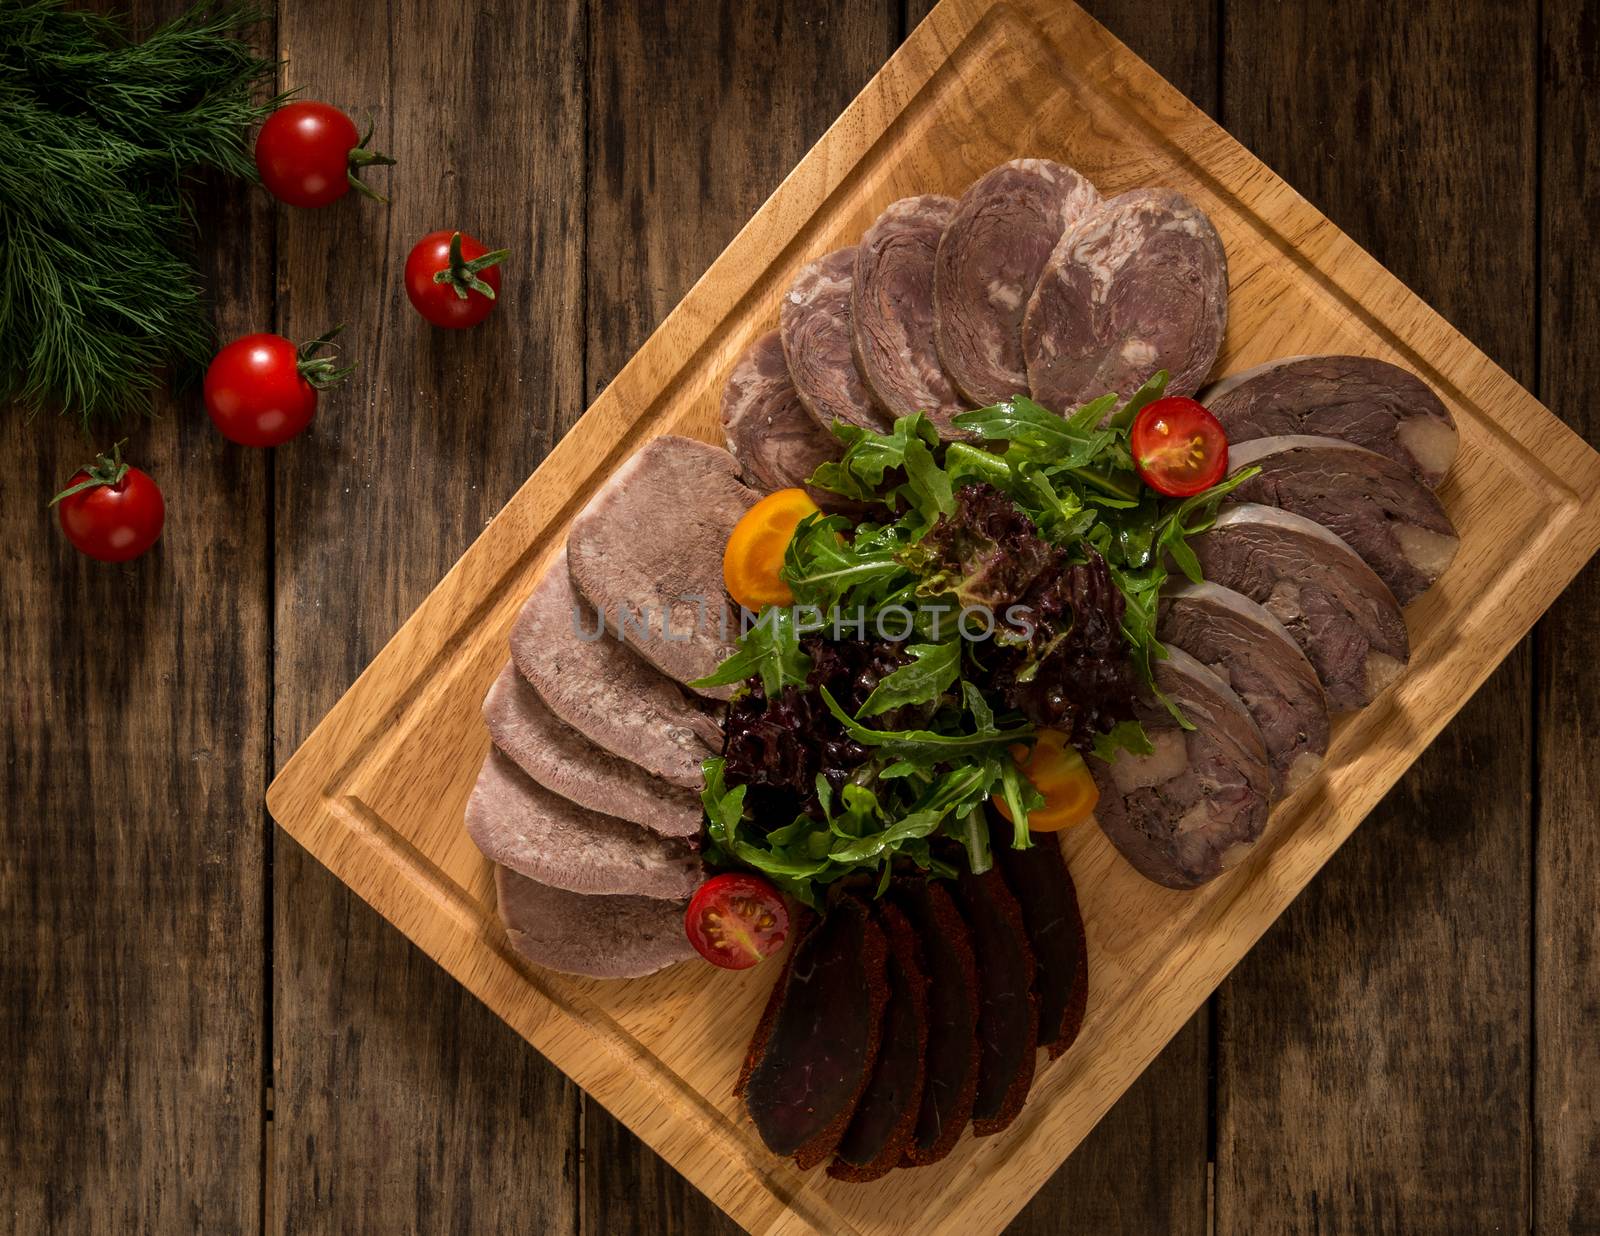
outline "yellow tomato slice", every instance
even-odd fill
[[[1011,747],[1011,753],[1023,774],[1045,798],[1044,805],[1029,812],[1028,823],[1031,831],[1058,831],[1084,822],[1092,813],[1098,801],[1099,789],[1082,756],[1068,744],[1065,734],[1058,730],[1042,729],[1031,751],[1021,744]],[[1002,795],[995,795],[991,801],[1008,823],[1013,819]]]
[[[819,509],[804,489],[789,488],[774,492],[757,502],[738,522],[729,537],[724,554],[724,577],[726,588],[735,601],[751,611],[758,611],[765,605],[787,605],[793,602],[792,592],[780,576],[786,550],[799,523]]]

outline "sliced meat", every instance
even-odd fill
[[[1150,880],[1176,890],[1198,887],[1238,862],[1261,835],[1267,821],[1271,791],[1271,774],[1262,735],[1239,697],[1215,674],[1179,648],[1168,647],[1168,657],[1155,663],[1156,686],[1179,707],[1194,729],[1182,730],[1160,702],[1146,693],[1135,708],[1156,750],[1149,756],[1133,756],[1123,749],[1109,765],[1095,758],[1088,761],[1101,793],[1096,815],[1104,832],[1132,866]]]
[[[618,469],[575,518],[567,538],[568,565],[574,586],[605,618],[608,629],[664,673],[683,685],[709,675],[733,650],[739,627],[723,582],[723,554],[731,529],[760,497],[738,480],[739,463],[724,449],[683,437],[664,436],[651,440]],[[724,700],[731,687],[703,693]]]
[[[1242,700],[1261,732],[1272,768],[1275,797],[1290,793],[1316,771],[1326,751],[1329,737],[1328,701],[1315,669],[1286,628],[1262,605],[1231,589],[1209,581],[1172,588],[1160,600],[1157,634],[1161,642],[1181,647],[1218,675]]]
[[[1101,200],[1092,184],[1070,167],[1047,160],[1024,157],[998,166],[974,182],[961,197],[940,241],[936,258],[934,292],[936,341],[943,368],[974,407],[986,406],[1029,390],[1022,334],[1024,314],[1044,266],[1061,235]]]
[[[902,1159],[905,1166],[921,1166],[939,1161],[950,1153],[970,1119],[978,1074],[978,972],[970,931],[943,884],[913,875],[894,877],[888,898],[904,915],[921,943],[920,963],[928,982],[928,1034],[924,1083],[914,1133]]]
[[[863,236],[855,261],[852,297],[853,340],[857,365],[878,405],[893,418],[925,411],[944,437],[958,436],[950,422],[965,406],[959,392],[942,367],[936,346],[933,291],[935,258],[941,236],[956,207],[954,199],[931,194],[894,201]]]
[[[721,408],[722,425],[729,451],[740,461],[744,483],[762,493],[803,485],[821,507],[839,506],[840,496],[804,484],[819,465],[841,457],[843,445],[804,409],[790,377],[778,331],[771,331],[757,339],[736,363],[724,391]]]
[[[780,304],[780,333],[789,371],[802,404],[821,428],[828,431],[835,420],[877,431],[891,427],[891,419],[877,408],[854,359],[851,307],[856,248],[852,246],[823,256],[802,269]]]
[[[722,749],[721,725],[709,712],[674,683],[605,632],[601,618],[572,590],[565,550],[551,564],[522,609],[511,633],[511,649],[517,667],[552,713],[596,745],[677,786],[698,790],[702,783],[701,762]]]
[[[1088,989],[1088,958],[1083,924],[1074,886],[1055,833],[1032,833],[1032,847],[1022,851],[1012,847],[1013,826],[989,810],[993,853],[1004,880],[1019,906],[1036,966],[1034,989],[1038,1011],[1038,1042],[1053,1060],[1068,1050],[1078,1035],[1086,1009]]]
[[[1333,710],[1354,710],[1365,706],[1400,675],[1409,657],[1409,641],[1403,615],[1391,592],[1353,549],[1322,525],[1290,512],[1253,503],[1223,508],[1211,530],[1189,540],[1207,580],[1239,592],[1263,606],[1285,627],[1315,668]]]
[[[543,885],[502,866],[495,867],[498,910],[512,946],[527,959],[543,967],[565,973],[598,978],[628,978],[648,975],[695,955],[684,929],[685,900],[671,901],[647,897],[579,894]]]
[[[516,668],[515,661],[508,661],[484,700],[483,713],[493,743],[537,783],[585,808],[639,824],[666,836],[699,837],[704,813],[695,792],[670,784],[633,763],[599,747],[557,718]]]
[[[907,918],[889,901],[880,901],[874,909],[888,941],[887,977],[888,991],[876,1064],[828,1172],[833,1178],[861,1182],[877,1179],[898,1165],[914,1134],[920,1106],[928,1034],[926,981],[919,960],[920,944]]]
[[[1367,562],[1403,607],[1427,590],[1447,568],[1459,545],[1455,529],[1436,496],[1403,465],[1377,453],[1339,440],[1312,436],[1292,435],[1256,439],[1229,449],[1229,467],[1234,471],[1257,464],[1263,471],[1234,490],[1228,500],[1276,506],[1310,518],[1339,536]]]
[[[705,877],[697,852],[683,840],[663,837],[629,822],[587,810],[539,785],[498,749],[491,747],[466,810],[466,831],[486,857],[544,885],[582,894],[613,894],[672,899],[687,898]]]
[[[1284,358],[1226,377],[1203,392],[1201,399],[1226,429],[1230,442],[1238,443],[1262,437],[1305,434],[1338,438],[1377,452],[1405,465],[1426,485],[1435,489],[1448,473],[1458,449],[1458,433],[1453,417],[1437,395],[1417,376],[1397,366],[1371,357],[1333,355]]]
[[[1109,199],[1083,217],[1062,236],[1045,267],[1029,303],[1022,331],[1029,387],[1035,400],[1061,413],[1111,391],[1127,398],[1160,369],[1168,371],[1167,395],[1192,395],[1209,375],[1222,342],[1227,319],[1228,275],[1224,248],[1207,215],[1181,194],[1169,189],[1139,189]]]
[[[992,868],[978,876],[965,870],[952,884],[954,898],[970,930],[975,953],[978,958],[979,1014],[977,1029],[980,1048],[978,1076],[972,1111],[974,1135],[988,1136],[1007,1128],[1021,1111],[1034,1076],[1039,1012],[1034,992],[1035,964],[1020,907],[998,870]]]
[[[741,1094],[762,1140],[774,1154],[794,1156],[801,1170],[811,1170],[834,1152],[847,1128],[876,1061],[887,991],[885,976],[887,946],[883,933],[859,898],[845,896],[830,904],[820,922],[798,939],[781,986],[773,991],[763,1034],[758,1033],[759,1058],[749,1063]]]

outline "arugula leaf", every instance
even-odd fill
[[[874,730],[863,725],[844,711],[825,687],[819,689],[825,704],[851,737],[863,745],[877,749],[889,758],[934,763],[960,755],[979,753],[1032,736],[1035,728],[1026,724],[1002,730],[994,728],[992,723],[976,732],[948,734],[922,729],[895,731]],[[969,682],[963,686],[973,693],[978,691]]]
[[[803,684],[812,666],[811,660],[800,648],[796,610],[786,607],[768,607],[763,609],[756,622],[739,640],[737,651],[724,660],[712,674],[687,684],[697,689],[742,683],[752,677],[759,677],[768,698],[775,698],[785,686]]]
[[[1125,750],[1134,755],[1148,755],[1153,753],[1154,747],[1142,725],[1137,719],[1117,723],[1108,733],[1094,735],[1092,754],[1106,763],[1111,763],[1119,750]]]
[[[933,702],[953,685],[959,674],[962,649],[958,639],[946,643],[908,645],[905,650],[913,659],[910,663],[900,666],[878,682],[858,712],[857,717],[872,717],[905,705]]]

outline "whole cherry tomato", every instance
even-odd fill
[[[481,242],[459,231],[439,230],[426,235],[412,248],[405,265],[405,285],[411,303],[429,323],[443,328],[463,329],[480,323],[494,307],[500,287],[499,264],[511,254],[506,248],[489,252]]]
[[[371,131],[362,137],[348,114],[325,103],[305,100],[286,103],[266,118],[257,137],[255,158],[263,184],[276,198],[291,206],[317,209],[341,199],[352,187],[376,201],[387,201],[359,179],[359,170],[370,165],[392,165],[396,160],[366,148]]]
[[[91,558],[106,562],[124,562],[145,553],[160,536],[164,525],[165,503],[159,487],[147,473],[122,461],[119,443],[114,446],[110,456],[99,455],[94,464],[73,474],[66,488],[53,499],[62,530],[74,547]]]
[[[1183,498],[1202,492],[1222,479],[1227,469],[1228,443],[1225,431],[1216,418],[1197,400],[1180,396],[1169,396],[1151,402],[1137,414],[1130,431],[1130,446],[1138,474],[1144,483],[1164,495]]]
[[[354,366],[339,367],[334,357],[314,355],[344,329],[340,326],[298,348],[283,336],[267,333],[249,334],[227,345],[214,358],[205,375],[203,391],[206,408],[218,430],[231,441],[248,446],[277,446],[292,439],[309,425],[317,408],[318,393],[353,373]]]
[[[754,874],[726,873],[711,877],[696,890],[686,910],[685,923],[689,941],[705,959],[722,968],[746,969],[779,950],[787,937],[789,922],[788,912],[780,893],[770,882]]]

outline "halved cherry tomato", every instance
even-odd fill
[[[779,575],[787,548],[800,522],[819,509],[803,488],[787,488],[775,492],[758,501],[738,522],[729,537],[724,556],[724,579],[729,595],[747,610],[756,611],[767,605],[787,605],[793,601],[793,593]]]
[[[1185,498],[1199,493],[1220,481],[1227,471],[1228,443],[1225,431],[1216,418],[1201,403],[1188,397],[1173,396],[1156,400],[1140,411],[1131,426],[1130,445],[1138,474],[1144,483],[1163,495]]]
[[[723,873],[705,881],[691,898],[685,917],[686,932],[691,945],[709,962],[725,969],[746,969],[780,950],[787,938],[789,923],[787,908],[777,889],[762,877],[744,873]]]
[[[1053,832],[1077,825],[1088,819],[1098,802],[1099,789],[1082,756],[1068,744],[1064,732],[1052,729],[1041,729],[1032,751],[1020,744],[1011,747],[1011,754],[1024,775],[1045,798],[1045,805],[1028,812],[1029,831]],[[995,795],[992,801],[999,813],[1010,823],[1012,817],[1002,795]]]

